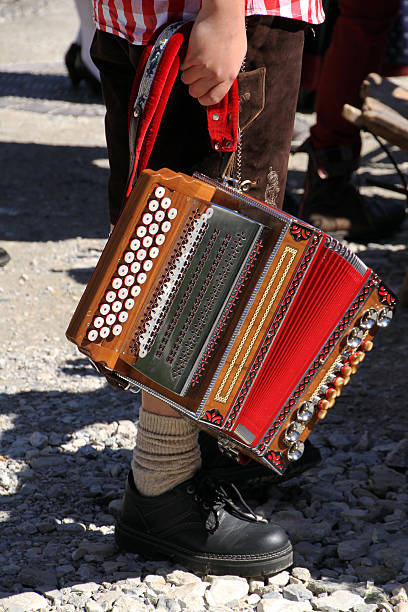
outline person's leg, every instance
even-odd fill
[[[311,140],[314,148],[318,149],[345,145],[358,146],[360,142],[360,133],[353,125],[342,117],[342,110],[345,103],[361,108],[360,85],[369,72],[379,72],[382,64],[388,39],[388,34],[397,15],[400,4],[399,0],[338,0],[340,13],[334,28],[331,43],[325,55],[320,79],[316,95],[316,124],[311,129]]]
[[[299,215],[325,231],[344,230],[355,238],[365,239],[378,237],[399,227],[405,216],[404,207],[394,201],[384,202],[363,197],[352,182],[353,173],[359,167],[361,142],[359,130],[342,117],[342,108],[346,102],[355,106],[361,106],[359,91],[362,82],[369,72],[379,70],[385,50],[388,32],[398,12],[399,0],[364,0],[357,2],[350,0],[339,0],[340,15],[336,21],[331,42],[325,57],[316,97],[317,122],[311,129],[311,136],[300,149],[308,153],[309,161],[304,193]]]

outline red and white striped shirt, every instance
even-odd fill
[[[93,0],[94,6],[94,17],[97,29],[117,35],[136,45],[148,43],[151,37],[159,27],[179,21],[185,21],[193,19],[201,8],[201,0]],[[324,14],[322,6],[322,0],[246,0],[246,15],[270,15],[296,19],[313,24],[320,24],[324,19]]]

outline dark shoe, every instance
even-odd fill
[[[344,232],[351,238],[363,240],[370,240],[389,235],[399,228],[406,216],[405,209],[405,204],[394,201],[380,200],[362,196],[352,181],[352,174],[359,166],[359,151],[351,147],[342,146],[315,150],[309,138],[298,150],[309,153],[309,161],[303,196],[299,211],[300,217],[326,232]]]
[[[9,255],[4,249],[0,247],[0,267],[4,267],[10,260],[10,256]]]
[[[220,451],[216,438],[200,431],[199,442],[201,450],[202,462],[201,471],[236,485],[246,498],[256,500],[260,503],[267,500],[269,485],[279,484],[300,475],[307,470],[319,464],[321,460],[320,452],[309,440],[305,440],[305,448],[302,457],[296,462],[291,463],[282,476],[270,469],[253,460],[245,465],[240,464]]]
[[[120,549],[141,554],[148,558],[168,558],[199,574],[233,574],[247,577],[269,575],[279,572],[291,565],[293,560],[292,546],[284,530],[277,525],[256,516],[244,501],[236,488],[228,483],[219,482],[199,474],[162,495],[151,497],[143,496],[137,491],[130,473],[128,478],[120,517],[116,524],[115,539]]]
[[[83,62],[81,55],[81,46],[76,43],[72,43],[65,56],[65,64],[67,68],[70,80],[73,86],[77,87],[83,79],[88,84],[95,94],[101,95],[101,84],[87,68]]]

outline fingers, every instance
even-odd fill
[[[226,78],[222,79],[213,72],[204,70],[198,66],[194,66],[183,72],[181,78],[182,82],[189,86],[189,94],[200,102],[204,106],[215,104],[222,100],[230,88],[233,82],[234,78]]]

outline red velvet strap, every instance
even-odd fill
[[[237,147],[238,124],[239,118],[238,95],[238,84],[236,79],[227,94],[218,104],[212,105],[207,107],[207,118],[208,128],[212,146],[216,151],[230,152],[235,151]]]
[[[164,111],[185,52],[192,23],[185,24],[172,35],[163,52],[142,114],[138,119],[136,141],[130,143],[134,161],[130,173],[126,197],[129,197],[135,178],[147,167]],[[233,152],[237,147],[238,121],[238,85],[236,80],[229,92],[219,104],[207,107],[207,120],[211,143],[214,149],[218,151]],[[152,48],[152,44],[145,48],[140,61],[133,85],[129,108],[129,124],[136,119],[133,116],[133,109],[148,58]]]

